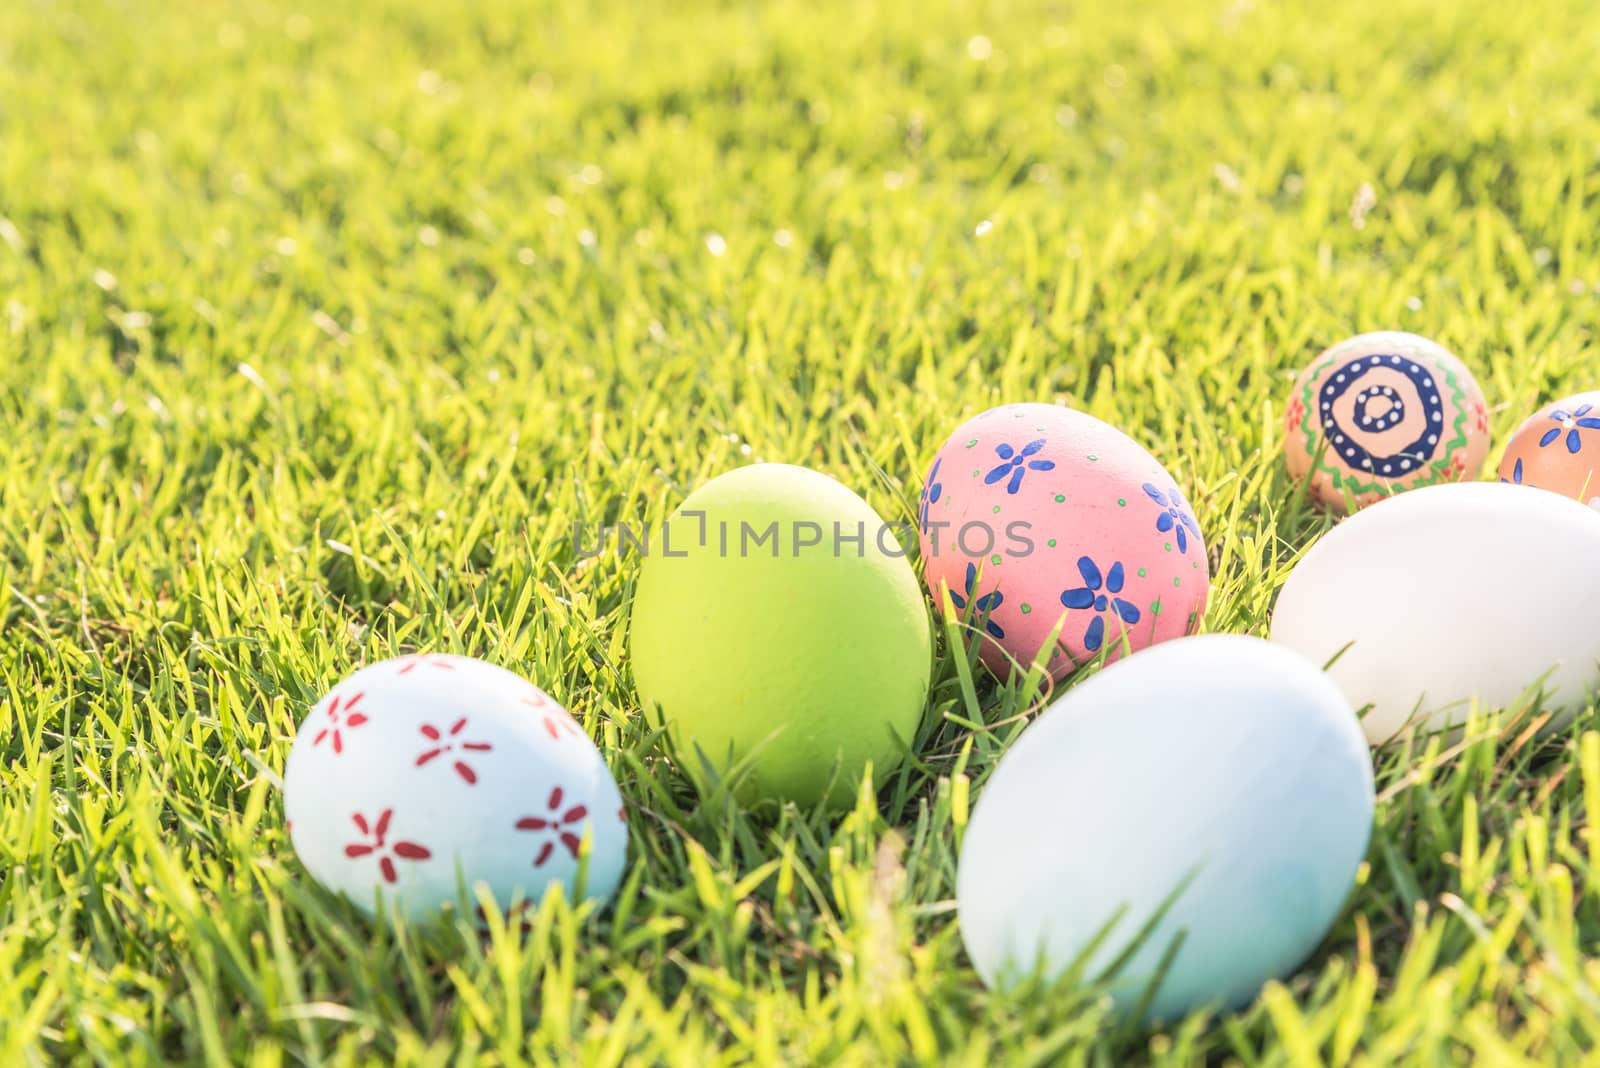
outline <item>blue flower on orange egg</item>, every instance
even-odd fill
[[[985,629],[990,635],[997,639],[1003,639],[1005,635],[1003,629],[988,616],[1003,603],[1003,593],[997,588],[989,593],[977,598],[973,602],[973,611],[983,620]],[[964,590],[962,594],[950,590],[950,597],[956,608],[965,611],[969,600],[973,599],[976,589],[978,577],[975,565],[969,562],[966,569]]]
[[[1060,595],[1061,604],[1070,609],[1087,609],[1096,613],[1088,625],[1084,637],[1084,647],[1091,652],[1099,650],[1103,645],[1106,629],[1105,616],[1108,611],[1126,624],[1136,624],[1142,616],[1137,606],[1118,596],[1124,588],[1125,577],[1123,565],[1120,561],[1113,564],[1105,576],[1089,556],[1080,557],[1077,567],[1084,581],[1084,587],[1067,590]]]
[[[938,474],[942,462],[941,458],[936,459],[924,485],[920,501],[920,523],[922,532],[926,534],[929,528],[929,514],[931,505],[937,503],[942,495],[942,484],[938,480]]]
[[[1515,463],[1513,470],[1513,476],[1511,479],[1501,478],[1500,482],[1506,484],[1514,484],[1521,485],[1523,481],[1524,470],[1523,465],[1523,460],[1519,458]]]
[[[989,471],[984,479],[984,484],[993,484],[1010,477],[1006,488],[1008,494],[1017,494],[1027,470],[1046,471],[1055,468],[1054,462],[1049,460],[1029,460],[1046,445],[1046,439],[1037,439],[1024,446],[1019,450],[1006,443],[999,444],[995,450],[1002,462]]]
[[[1189,513],[1187,503],[1176,487],[1165,493],[1151,483],[1144,483],[1142,488],[1149,498],[1162,510],[1156,519],[1156,529],[1163,534],[1175,532],[1174,538],[1180,553],[1186,553],[1190,533],[1199,542],[1202,538],[1201,531],[1194,517]]]
[[[1562,437],[1565,431],[1565,441],[1568,452],[1577,455],[1582,449],[1582,439],[1579,432],[1580,428],[1600,430],[1600,416],[1590,416],[1595,406],[1586,404],[1571,412],[1559,409],[1550,413],[1549,418],[1559,425],[1550,429],[1541,437],[1539,444],[1541,448],[1549,446]]]

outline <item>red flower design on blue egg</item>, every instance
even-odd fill
[[[492,751],[492,744],[485,741],[466,741],[459,738],[468,725],[468,717],[461,717],[445,732],[431,724],[422,724],[420,732],[430,745],[415,759],[415,766],[421,767],[446,754],[461,750],[458,758],[452,761],[452,766],[459,777],[469,785],[475,785],[478,778],[475,769],[466,762],[467,753]]]
[[[344,747],[344,732],[360,727],[368,722],[368,717],[362,712],[353,711],[355,707],[364,698],[364,690],[345,700],[339,695],[334,695],[326,709],[326,714],[329,724],[315,735],[312,742],[313,747],[320,746],[325,739],[331,739],[332,750],[335,755],[342,754]]]
[[[578,857],[582,839],[574,827],[588,818],[587,807],[581,803],[563,808],[564,792],[559,785],[552,789],[547,802],[548,814],[543,816],[528,816],[516,821],[515,828],[520,831],[540,832],[546,837],[533,863],[534,867],[541,867],[549,860],[558,843],[566,848],[574,860]]]
[[[415,653],[397,658],[392,662],[400,666],[398,675],[407,675],[420,666],[427,666],[442,670],[454,671],[456,666],[445,657],[436,655]]]
[[[344,855],[352,860],[373,856],[378,858],[379,872],[385,883],[392,884],[398,882],[398,873],[394,862],[396,858],[412,861],[425,861],[432,858],[431,850],[421,845],[407,840],[389,840],[388,834],[393,815],[393,808],[384,808],[375,822],[370,823],[362,813],[353,814],[352,821],[366,840],[344,846]]]
[[[552,741],[560,741],[564,734],[576,737],[584,737],[584,733],[569,713],[550,699],[541,691],[535,690],[533,698],[522,698],[521,703],[538,711],[545,729]]]

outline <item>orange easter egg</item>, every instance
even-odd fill
[[[1301,374],[1292,391],[1286,415],[1285,451],[1288,469],[1296,480],[1308,480],[1311,497],[1326,509],[1342,513],[1412,488],[1476,477],[1486,458],[1490,443],[1488,414],[1482,391],[1462,362],[1437,343],[1417,335],[1403,332],[1374,332],[1353,337],[1321,353]]]
[[[1564,398],[1541,409],[1524,422],[1511,439],[1499,469],[1500,481],[1538,487],[1600,507],[1600,390]]]

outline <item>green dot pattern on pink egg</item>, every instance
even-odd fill
[[[963,617],[987,667],[1004,678],[1015,665],[1026,671],[1060,622],[1058,646],[1045,657],[1053,678],[1061,679],[1086,662],[1183,636],[1204,611],[1210,579],[1205,542],[1193,509],[1174,479],[1148,451],[1117,429],[1089,415],[1056,405],[1019,403],[990,410],[957,427],[936,456],[924,484],[918,511],[919,539],[925,575],[936,605],[944,603],[939,588],[948,587],[950,605]],[[958,502],[945,493],[943,471],[969,469],[951,457],[980,461],[976,478]]]
[[[632,606],[629,645],[633,675],[647,716],[664,720],[682,766],[703,790],[735,771],[740,801],[786,800],[838,809],[852,803],[868,764],[879,782],[899,765],[916,733],[931,681],[932,635],[925,599],[892,526],[851,490],[817,471],[781,464],[758,464],[726,473],[694,491],[651,540]]]

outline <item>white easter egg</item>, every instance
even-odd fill
[[[1339,913],[1367,847],[1375,797],[1368,752],[1353,710],[1327,676],[1303,657],[1259,639],[1213,634],[1153,646],[1109,667],[1054,702],[1002,757],[975,807],[959,860],[958,904],[963,943],[985,983],[1004,986],[1042,964],[1045,976],[1056,977],[1084,955],[1086,979],[1098,979],[1113,961],[1138,944],[1109,987],[1120,1012],[1138,1007],[1169,950],[1175,952],[1147,1011],[1162,1020],[1210,1003],[1232,1008],[1251,1000],[1265,981],[1288,974],[1314,950]]]
[[[1467,483],[1423,488],[1373,504],[1332,529],[1308,551],[1284,584],[1272,617],[1271,638],[1324,665],[1357,710],[1369,708],[1361,722],[1373,745],[1392,738],[1413,720],[1428,731],[1463,723],[1476,700],[1484,708],[1512,707],[1529,688],[1543,681],[1547,708],[1561,712],[1551,727],[1561,726],[1600,686],[1600,628],[1595,621],[1595,605],[1600,604],[1600,514],[1575,500],[1509,483]]]
[[[353,673],[315,706],[298,731],[284,774],[284,802],[293,847],[315,879],[371,913],[380,896],[414,921],[429,918],[467,889],[469,908],[475,886],[486,885],[502,910],[517,900],[535,903],[556,883],[575,894],[582,860],[586,864],[584,896],[607,901],[621,880],[627,849],[625,815],[616,784],[594,744],[563,708],[529,681],[496,666],[459,656],[421,654],[380,662]]]

